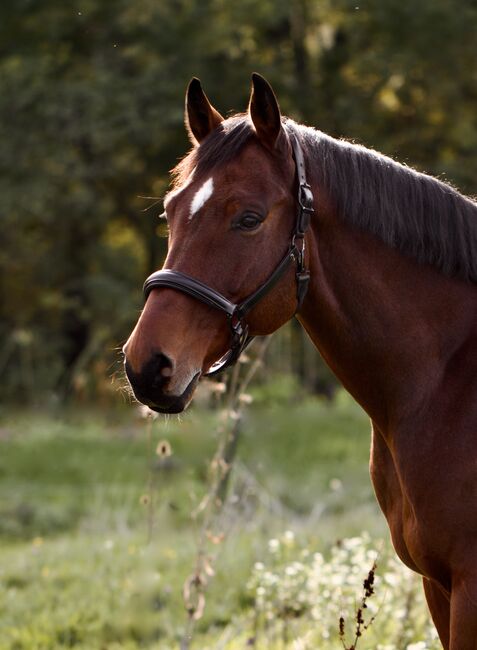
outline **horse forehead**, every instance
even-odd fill
[[[270,192],[282,194],[283,190],[283,179],[281,174],[277,172],[270,160],[260,152],[258,147],[251,146],[245,148],[236,158],[223,165],[218,165],[208,170],[201,170],[196,167],[182,185],[174,190],[166,197],[165,206],[173,208],[179,208],[187,212],[190,220],[207,204],[226,201],[231,199],[244,200],[251,196],[264,196]]]
[[[277,158],[273,158],[264,150],[263,146],[256,143],[251,143],[242,149],[236,158],[231,159],[224,167],[224,171],[226,175],[233,174],[245,178],[249,177],[256,178],[258,174],[271,178],[275,176],[281,171],[277,165]]]
[[[245,148],[236,158],[229,161],[224,166],[214,168],[214,196],[218,199],[231,194],[235,197],[245,197],[249,194],[265,193],[282,188],[285,177],[284,171],[262,151],[260,147],[252,144]]]
[[[189,210],[191,218],[204,207],[245,201],[260,198],[264,199],[270,194],[275,195],[284,193],[283,184],[274,178],[263,174],[258,170],[250,169],[242,173],[237,173],[230,169],[222,173],[215,171],[194,183],[188,188],[188,192],[183,195],[184,208]]]
[[[255,195],[260,194],[264,197],[273,197],[277,198],[286,195],[289,190],[290,182],[294,177],[293,167],[290,167],[289,162],[286,157],[273,156],[267,153],[261,145],[253,142],[242,150],[236,159],[231,160],[223,169],[223,176],[218,177],[215,184],[218,192],[222,179],[226,189],[233,187],[234,196],[246,198],[248,194]]]

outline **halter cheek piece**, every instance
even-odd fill
[[[248,333],[248,326],[244,318],[252,309],[278,282],[291,264],[296,264],[297,302],[296,313],[300,309],[307,291],[310,275],[305,265],[305,234],[310,222],[310,216],[313,212],[313,194],[306,178],[303,152],[297,138],[292,133],[290,140],[296,167],[296,174],[298,182],[297,216],[289,247],[287,252],[269,278],[241,303],[235,304],[215,290],[198,280],[178,271],[165,269],[153,273],[146,279],[143,289],[146,301],[152,289],[163,287],[179,290],[208,305],[225,313],[231,330],[231,342],[229,351],[219,360],[211,366],[205,375],[211,376],[234,364],[253,338]]]

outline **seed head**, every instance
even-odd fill
[[[157,456],[164,458],[171,456],[172,452],[172,449],[170,443],[166,440],[162,440],[157,444],[156,451]]]

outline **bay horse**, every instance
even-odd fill
[[[225,119],[210,103],[197,78],[187,88],[185,122],[193,148],[174,171],[175,183],[165,200],[165,213],[170,231],[165,270],[154,273],[146,282],[146,305],[124,349],[126,373],[137,398],[158,412],[178,413],[188,406],[200,377],[235,361],[252,336],[271,334],[295,314],[328,365],[372,419],[370,472],[378,501],[388,522],[395,551],[406,565],[423,576],[426,599],[445,650],[477,650],[477,204],[448,185],[364,147],[333,138],[281,116],[275,94],[266,80],[254,73],[248,111]]]

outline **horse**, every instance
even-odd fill
[[[377,500],[387,520],[395,550],[404,563],[422,576],[427,604],[445,650],[477,650],[477,204],[447,184],[362,146],[337,139],[282,116],[273,88],[263,77],[254,73],[248,111],[225,118],[211,105],[198,79],[191,80],[186,93],[185,123],[193,148],[174,170],[174,185],[163,201],[169,230],[169,246],[164,268],[146,280],[146,304],[124,348],[126,374],[137,399],[160,413],[178,413],[188,405],[200,378],[233,363],[253,336],[271,334],[295,315],[330,368],[371,418],[370,473]]]

